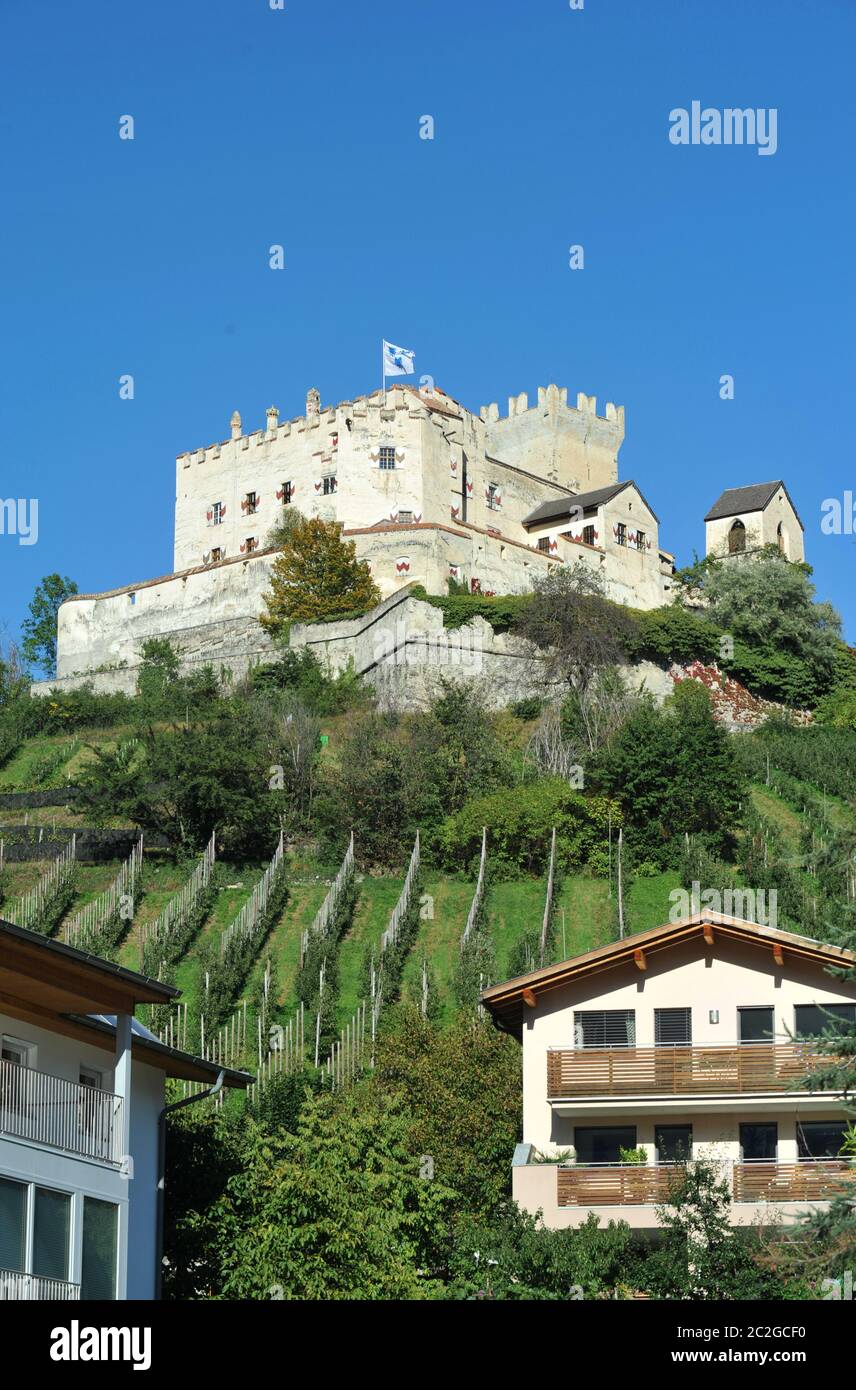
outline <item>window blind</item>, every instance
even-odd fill
[[[599,1010],[597,1011],[579,1011],[575,1013],[575,1046],[583,1048],[627,1047],[635,1047],[635,1010]]]

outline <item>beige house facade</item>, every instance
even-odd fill
[[[486,990],[482,1000],[497,1026],[521,1040],[523,1055],[523,1138],[513,1165],[514,1200],[553,1227],[577,1227],[593,1212],[602,1220],[621,1219],[636,1229],[657,1227],[657,1210],[686,1161],[703,1157],[714,1161],[731,1188],[734,1225],[774,1219],[786,1223],[843,1189],[855,1194],[856,1165],[840,1153],[847,1115],[841,1094],[804,1084],[821,1063],[816,1039],[834,1016],[856,1022],[856,982],[837,979],[829,971],[855,962],[845,951],[797,935],[707,912],[680,923],[671,923]]]

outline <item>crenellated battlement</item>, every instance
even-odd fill
[[[568,390],[553,384],[546,387],[539,387],[537,393],[537,404],[530,406],[528,393],[524,392],[509,397],[507,415],[502,416],[497,403],[481,406],[479,412],[481,420],[488,425],[500,423],[532,413],[559,415],[563,412],[577,417],[592,417],[621,431],[622,440],[624,431],[624,407],[607,401],[604,416],[599,416],[597,412],[597,396],[589,396],[582,392],[577,393],[576,407],[568,406]]]

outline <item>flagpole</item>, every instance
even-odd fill
[[[382,406],[385,410],[386,404],[385,366],[385,343],[382,339]]]

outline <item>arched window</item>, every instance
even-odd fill
[[[787,557],[788,553],[788,539],[786,531],[782,522],[779,522],[777,529],[777,543],[780,551]]]
[[[730,554],[743,553],[746,548],[746,532],[744,524],[738,519],[733,524],[729,532],[728,539],[728,549]]]

